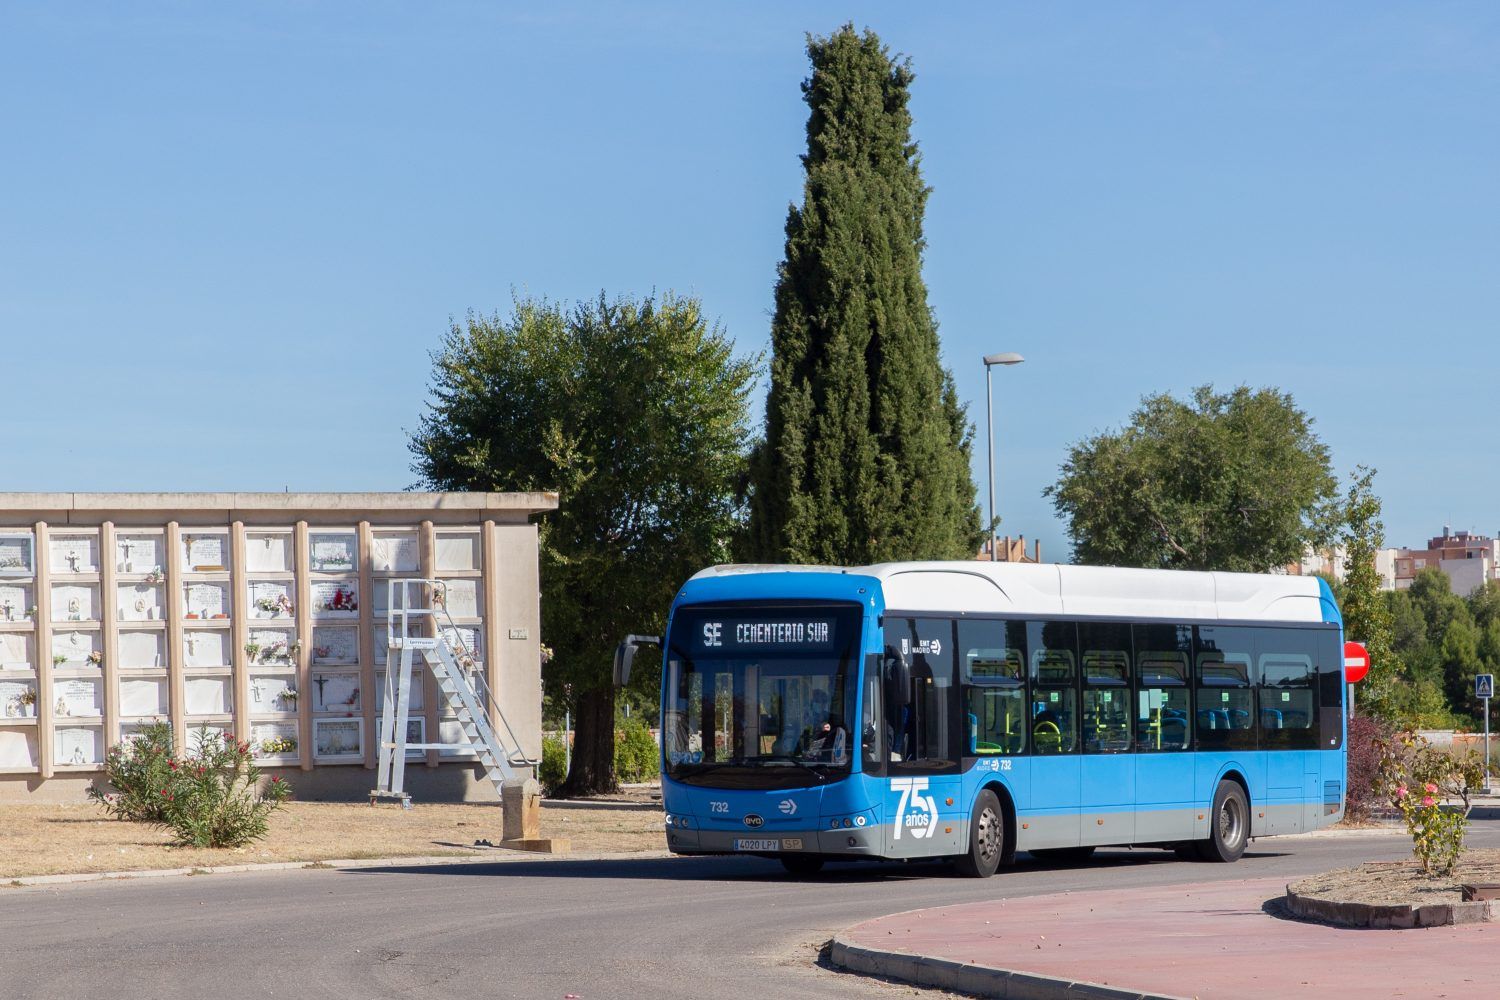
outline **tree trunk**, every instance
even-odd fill
[[[575,726],[575,738],[570,770],[565,782],[553,793],[560,798],[575,798],[614,792],[619,790],[614,766],[615,746],[615,691],[611,685],[584,691],[579,698]]]

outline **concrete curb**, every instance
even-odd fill
[[[354,870],[391,867],[429,867],[449,865],[498,865],[531,862],[579,862],[670,859],[678,856],[666,851],[637,852],[583,853],[563,855],[510,852],[500,857],[469,855],[398,857],[371,859],[338,859],[208,866],[29,876],[0,881],[0,889],[58,886],[101,881],[114,881],[201,875],[215,875],[296,870]]]
[[[1379,929],[1406,929],[1489,922],[1495,919],[1497,911],[1493,900],[1417,906],[1409,905],[1380,905],[1332,900],[1300,895],[1288,885],[1285,900],[1288,911],[1296,917],[1349,927]]]
[[[835,936],[828,957],[833,965],[852,972],[981,996],[1014,1000],[1183,1000],[1172,995],[1144,992],[974,964],[969,964],[928,956],[885,951],[852,944]]]

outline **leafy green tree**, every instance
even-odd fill
[[[560,509],[540,519],[542,629],[555,654],[545,677],[550,695],[571,684],[577,733],[570,773],[559,792],[566,795],[592,794],[615,787],[615,698],[610,669],[613,647],[625,633],[659,631],[676,588],[696,569],[725,559],[744,512],[738,497],[748,435],[747,398],[753,385],[755,361],[735,359],[731,342],[717,326],[709,326],[696,299],[673,297],[610,300],[602,296],[568,310],[547,301],[518,300],[510,317],[470,317],[453,326],[433,360],[431,400],[409,447],[423,484],[442,490],[559,491]],[[656,681],[651,669],[640,669],[633,684],[645,692]]]
[[[1083,564],[1262,572],[1300,561],[1308,545],[1321,546],[1330,538],[1337,515],[1332,501],[1337,489],[1326,447],[1312,430],[1312,422],[1288,394],[1272,389],[1253,391],[1244,385],[1222,394],[1205,384],[1185,402],[1165,393],[1146,397],[1123,430],[1099,434],[1073,445],[1058,481],[1044,492],[1067,522],[1077,561]]]
[[[1471,722],[1478,719],[1479,702],[1473,698],[1473,677],[1481,670],[1480,646],[1481,636],[1466,608],[1464,614],[1455,618],[1448,624],[1438,648],[1444,678],[1445,692],[1450,710],[1456,715],[1464,716]]]
[[[1345,578],[1337,594],[1344,621],[1345,636],[1364,644],[1371,657],[1371,671],[1360,685],[1364,708],[1374,714],[1389,714],[1391,697],[1403,674],[1403,665],[1394,652],[1394,625],[1392,612],[1383,592],[1375,563],[1376,554],[1384,544],[1381,500],[1373,491],[1374,470],[1359,466],[1353,473],[1343,502],[1338,535],[1345,551]]]
[[[750,556],[764,561],[844,564],[919,558],[968,558],[976,551],[983,533],[970,466],[972,430],[951,378],[940,362],[938,337],[921,274],[924,209],[929,190],[922,180],[908,103],[913,74],[908,63],[894,59],[875,34],[845,26],[827,38],[808,38],[812,73],[802,86],[809,109],[803,204],[788,211],[784,259],[778,270],[765,436],[752,461]]]

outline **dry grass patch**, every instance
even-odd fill
[[[1310,877],[1290,885],[1291,890],[1300,896],[1339,902],[1352,902],[1373,905],[1405,905],[1420,906],[1461,902],[1461,884],[1466,883],[1500,881],[1500,850],[1474,850],[1466,853],[1456,871],[1452,876],[1432,877],[1425,875],[1415,861],[1387,862],[1369,862],[1352,868],[1340,869]]]
[[[502,834],[502,813],[498,804],[419,804],[405,811],[394,805],[294,802],[272,815],[267,839],[240,849],[201,849],[170,846],[170,833],[147,825],[106,819],[96,805],[0,805],[0,878],[11,879],[19,876],[339,859],[426,856],[486,857],[500,852],[473,846],[478,839],[498,843]],[[606,810],[547,806],[542,809],[542,836],[568,838],[575,852],[655,851],[666,848],[659,810]]]

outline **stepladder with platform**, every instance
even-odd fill
[[[394,799],[409,809],[413,800],[405,789],[404,772],[408,750],[472,754],[503,802],[506,798],[505,787],[527,777],[537,761],[526,757],[489,684],[477,657],[447,611],[444,584],[436,579],[404,578],[387,580],[387,660],[379,722],[377,786],[370,794],[371,802]],[[411,685],[423,682],[422,669],[432,672],[441,704],[461,732],[462,742],[410,742]]]

